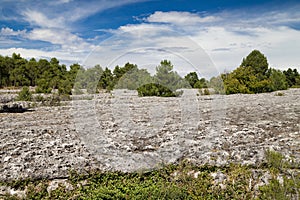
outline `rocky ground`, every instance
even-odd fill
[[[182,97],[170,98],[148,97],[139,98],[135,92],[124,90],[118,90],[111,93],[98,94],[92,97],[84,96],[74,96],[73,101],[64,102],[62,106],[50,107],[43,106],[30,109],[22,113],[0,113],[0,180],[4,181],[23,178],[66,178],[71,170],[84,172],[93,169],[132,171],[147,169],[155,167],[163,163],[177,162],[183,159],[188,159],[195,163],[222,166],[232,163],[255,165],[264,162],[264,150],[271,149],[281,152],[288,159],[300,160],[300,89],[291,89],[283,92],[284,96],[277,96],[277,92],[264,94],[242,95],[213,95],[205,96],[197,95],[197,90],[186,90]]]

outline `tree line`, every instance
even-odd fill
[[[196,72],[191,72],[182,78],[175,70],[171,62],[167,60],[162,60],[156,68],[156,72],[153,76],[145,69],[139,69],[136,64],[126,63],[123,67],[117,66],[112,70],[106,67],[104,69],[99,65],[86,69],[77,63],[70,65],[68,69],[65,64],[60,64],[59,60],[55,58],[51,58],[50,60],[42,59],[37,60],[33,58],[28,60],[15,53],[10,56],[0,56],[0,88],[9,87],[35,86],[35,93],[50,93],[56,89],[59,94],[71,94],[73,89],[74,94],[82,93],[83,89],[90,93],[94,93],[101,89],[110,91],[115,88],[137,90],[140,96],[176,96],[176,90],[180,88],[202,88],[213,87],[217,91],[228,94],[241,93],[255,93],[268,92],[286,89],[290,87],[300,87],[300,76],[297,70],[289,68],[288,70],[283,71],[271,68],[268,65],[267,59],[259,50],[254,50],[244,59],[239,67],[229,73],[224,73],[217,77],[212,77],[209,82],[204,78],[199,78]]]

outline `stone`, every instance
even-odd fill
[[[187,95],[183,97],[192,99],[148,97],[142,98],[137,96],[136,92],[128,91],[120,91],[112,94],[106,93],[96,94],[92,100],[79,96],[61,106],[56,107],[38,106],[30,112],[20,113],[0,113],[0,180],[5,181],[20,178],[33,178],[66,179],[69,175],[69,170],[83,172],[94,169],[109,170],[120,170],[125,172],[136,171],[143,169],[152,169],[163,163],[176,163],[183,159],[189,160],[195,164],[208,164],[222,167],[232,163],[238,163],[248,165],[258,165],[265,162],[265,150],[272,149],[284,154],[287,160],[300,161],[300,135],[299,131],[300,97],[300,89],[288,89],[284,96],[275,98],[274,93],[269,93],[253,95],[212,95],[208,97]],[[260,181],[266,182],[267,178]]]

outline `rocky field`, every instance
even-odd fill
[[[36,179],[45,178],[51,179],[60,178],[66,178],[71,170],[83,172],[93,169],[131,171],[138,171],[156,167],[163,163],[175,163],[181,160],[186,159],[194,163],[224,166],[230,163],[239,163],[249,165],[257,165],[265,161],[265,150],[272,149],[281,153],[291,160],[300,161],[300,89],[291,89],[283,92],[283,96],[278,95],[278,92],[273,93],[246,95],[212,95],[204,96],[198,95],[196,90],[185,90],[182,97],[170,98],[148,97],[139,98],[135,92],[123,90],[89,96],[74,96],[72,101],[63,102],[61,106],[49,107],[42,106],[32,108],[22,113],[0,113],[0,181],[6,181],[15,179],[32,178]]]

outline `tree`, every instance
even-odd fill
[[[191,72],[185,76],[184,79],[189,83],[192,88],[195,88],[195,85],[199,80],[198,76],[196,72]]]
[[[38,64],[34,58],[32,58],[26,63],[26,67],[25,67],[28,77],[28,78],[30,82],[30,86],[35,86],[36,84],[36,82],[38,78]]]
[[[257,50],[253,50],[246,58],[244,58],[241,64],[242,67],[249,67],[253,69],[254,73],[257,77],[260,80],[264,79],[266,75],[266,73],[268,69],[268,65],[267,58],[261,52]]]
[[[212,77],[209,81],[208,86],[211,88],[213,88],[215,93],[220,94],[225,94],[224,81],[222,81],[226,78],[224,76],[226,76],[226,74],[222,74],[222,75],[220,75],[216,77]],[[223,75],[223,77],[221,76]]]
[[[288,70],[284,71],[283,72],[286,77],[287,82],[289,87],[298,86],[300,86],[300,76],[297,70],[298,69],[294,69],[288,68]]]
[[[178,73],[173,71],[173,66],[171,62],[166,60],[162,60],[164,61],[161,61],[160,65],[156,67],[156,73],[154,76],[154,82],[168,88],[173,91],[180,88],[190,88],[190,86],[188,82],[186,82],[183,78],[182,79]]]
[[[288,87],[288,82],[287,82],[285,74],[282,71],[274,69],[271,68],[270,71],[270,79],[271,83],[270,88],[272,91],[281,90],[286,90]]]
[[[243,59],[242,65],[230,73],[224,74],[221,76],[224,82],[225,89],[227,94],[242,93],[255,93],[270,92],[276,90],[282,89],[286,89],[286,83],[285,78],[281,71],[272,69],[268,69],[268,63],[266,57],[261,53],[257,50],[253,50],[247,57]]]
[[[111,70],[106,67],[102,74],[98,83],[98,87],[102,89],[112,90],[114,86],[114,78],[112,73]]]
[[[136,67],[135,67],[125,73],[124,75],[119,78],[117,83],[115,83],[115,88],[122,89],[127,89],[134,90],[143,85],[146,84],[153,82],[153,79],[150,74],[146,69],[139,69]]]
[[[30,84],[30,80],[28,79],[28,75],[26,70],[26,66],[27,60],[21,57],[20,54],[17,54],[13,53],[12,58],[14,67],[13,68],[10,72],[10,79],[13,83],[13,86],[29,86]]]

